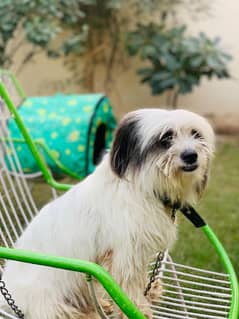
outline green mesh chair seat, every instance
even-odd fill
[[[30,97],[17,109],[34,141],[47,146],[50,150],[50,155],[43,151],[45,159],[53,172],[60,173],[59,168],[52,158],[57,160],[74,173],[78,174],[81,179],[93,171],[103,151],[109,147],[112,139],[112,134],[116,125],[116,121],[108,98],[101,94],[69,95],[57,94],[53,96],[43,97]],[[32,173],[40,170],[27,145],[18,141],[23,138],[21,133],[14,119],[9,119],[8,123],[8,127],[11,137],[15,141],[15,145],[24,173]]]

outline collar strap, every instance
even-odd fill
[[[206,225],[206,223],[203,219],[191,205],[187,205],[189,206],[183,206],[180,210],[185,217],[197,228],[198,228],[202,227]]]
[[[174,223],[176,216],[176,211],[180,209],[181,207],[182,206],[180,201],[178,201],[172,202],[170,198],[166,196],[161,196],[159,193],[158,195],[159,199],[160,199],[164,206],[170,209],[171,209],[171,218]]]
[[[181,202],[178,200],[174,202],[172,202],[170,198],[166,196],[160,196],[159,194],[159,198],[163,204],[165,206],[172,209],[173,210],[177,210],[181,208],[182,206]]]
[[[202,218],[192,206],[188,204],[182,205],[182,203],[178,200],[174,202],[168,197],[166,196],[162,196],[158,194],[159,199],[160,199],[164,206],[170,208],[171,210],[171,218],[174,222],[175,218],[177,209],[178,210],[180,210],[183,215],[197,228],[205,226],[206,224],[204,220]]]

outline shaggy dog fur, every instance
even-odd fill
[[[15,247],[56,255],[81,259],[99,263],[106,267],[128,295],[140,308],[147,317],[152,318],[149,304],[144,295],[146,271],[149,260],[156,252],[171,248],[176,239],[176,221],[172,220],[170,213],[159,198],[166,196],[173,203],[178,201],[182,204],[194,204],[201,195],[206,185],[214,146],[214,135],[212,129],[206,120],[198,115],[184,110],[141,109],[127,114],[119,124],[110,153],[106,154],[94,173],[60,197],[45,206],[33,220],[16,243]],[[63,319],[97,318],[85,281],[84,275],[72,272],[27,264],[8,261],[5,266],[3,277],[18,306],[22,309],[26,319]]]

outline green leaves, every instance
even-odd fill
[[[107,8],[110,9],[114,9],[119,10],[122,6],[122,1],[116,0],[109,0],[107,4]]]
[[[0,65],[4,67],[9,61],[9,55],[13,57],[14,51],[10,55],[7,51],[7,47],[9,42],[14,36],[16,30],[20,27],[21,31],[25,37],[25,39],[34,45],[34,47],[39,47],[45,50],[50,57],[58,57],[64,54],[68,54],[72,49],[72,52],[80,52],[79,46],[87,45],[82,39],[86,37],[86,33],[84,27],[85,12],[83,10],[96,7],[97,0],[30,0],[0,0],[0,48],[1,52],[0,61]],[[76,36],[77,31],[82,33]],[[59,43],[57,49],[55,43]],[[78,51],[75,49],[78,44]],[[65,37],[66,30],[68,33]],[[66,37],[68,37],[66,42]]]
[[[150,86],[153,94],[160,94],[167,90],[176,89],[179,93],[184,94],[191,92],[194,86],[199,85],[200,79],[204,76],[208,78],[215,76],[219,78],[226,78],[230,77],[227,67],[228,62],[231,60],[231,56],[224,52],[219,45],[220,43],[219,38],[209,39],[204,33],[200,33],[198,37],[185,36],[186,27],[184,26],[167,29],[162,26],[158,26],[153,23],[148,25],[139,25],[135,31],[129,34],[127,48],[130,55],[138,55],[143,59],[149,60],[152,68],[145,68],[138,71],[138,73],[142,78],[142,82],[147,82]]]
[[[81,54],[82,54],[85,52],[86,44],[88,37],[88,35],[89,29],[87,25],[83,25],[79,34],[74,34],[70,37],[66,38],[66,39],[63,43],[61,50],[65,55],[68,55],[72,53]]]
[[[37,16],[32,18],[34,19],[25,22],[24,25],[26,36],[29,42],[41,47],[46,47],[52,39],[54,39],[56,36],[61,30],[54,22],[50,21],[48,21]]]
[[[106,77],[104,83],[109,83],[105,86],[109,88],[112,83],[113,73],[115,63],[125,65],[126,53],[132,56],[139,55],[142,59],[150,62],[150,66],[139,71],[142,81],[147,83],[151,86],[153,94],[160,94],[167,90],[176,88],[182,93],[186,93],[192,90],[194,86],[198,84],[202,75],[209,77],[216,76],[220,78],[228,77],[227,64],[230,57],[219,48],[219,39],[210,40],[202,33],[196,38],[185,36],[185,25],[168,30],[164,28],[168,20],[175,16],[179,7],[197,13],[198,4],[207,0],[194,1],[186,0],[140,0],[127,1],[119,0],[0,0],[0,67],[6,67],[10,65],[16,51],[26,40],[31,43],[30,50],[23,58],[23,66],[36,54],[43,49],[50,58],[66,57],[66,63],[73,75],[74,80],[80,73],[80,80],[85,77],[87,85],[92,89],[94,81],[94,68],[99,62],[106,67]],[[78,59],[84,54],[88,54],[86,60],[88,64],[78,68]],[[129,33],[128,29],[139,21],[147,25],[138,24],[135,31]],[[9,41],[14,38],[12,52],[7,50]],[[21,31],[20,39],[14,37],[17,30]],[[159,18],[157,23],[150,22],[155,20],[155,12]],[[125,37],[127,44],[127,50],[125,50]],[[192,2],[197,5],[192,7]]]

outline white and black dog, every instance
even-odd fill
[[[214,134],[212,128],[204,118],[191,112],[183,110],[140,109],[126,115],[118,126],[111,150],[102,160],[95,172],[62,196],[45,206],[29,225],[17,242],[15,246],[33,251],[81,259],[99,263],[108,269],[112,275],[129,296],[148,318],[152,317],[148,301],[144,295],[145,281],[147,265],[152,255],[159,251],[171,248],[176,238],[176,222],[172,218],[170,210],[161,198],[167,197],[171,203],[179,202],[182,206],[195,203],[201,195],[207,183],[210,164],[214,148]],[[97,318],[82,274],[16,262],[7,261],[3,275],[3,280],[27,319],[66,319]]]

